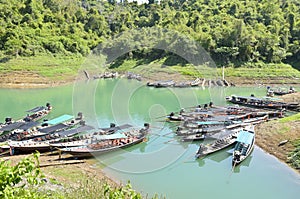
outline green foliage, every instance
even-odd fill
[[[118,188],[113,188],[107,184],[104,187],[104,197],[110,199],[123,198],[138,199],[142,199],[142,198],[141,194],[135,192],[132,188],[129,182],[128,184],[122,187]]]
[[[298,140],[294,140],[292,144],[293,144],[295,148],[294,151],[291,152],[288,157],[288,162],[293,168],[300,169],[300,139],[296,139]]]
[[[10,166],[10,162],[0,161],[0,198],[44,198],[40,196],[34,191],[33,186],[39,184],[39,180],[41,177],[40,169],[38,168],[39,162],[38,160],[39,154],[37,153],[29,157],[25,158],[18,163],[14,166]]]
[[[0,4],[0,54],[1,62],[7,58],[14,59],[20,57],[50,56],[58,54],[63,56],[78,55],[85,56],[98,45],[104,41],[108,40],[125,31],[123,39],[106,46],[108,53],[117,53],[116,49],[133,49],[132,52],[118,58],[116,62],[120,65],[127,59],[139,60],[144,64],[163,59],[169,64],[183,66],[189,62],[176,55],[171,49],[181,48],[181,56],[195,55],[196,51],[194,41],[201,45],[212,57],[218,66],[229,66],[233,68],[244,66],[255,69],[259,78],[259,72],[255,67],[265,62],[269,68],[273,64],[280,64],[285,63],[299,69],[300,43],[300,2],[293,0],[287,0],[283,1],[273,0],[266,1],[248,0],[233,1],[225,0],[201,0],[183,1],[163,0],[158,4],[151,0],[148,4],[139,5],[135,2],[118,3],[117,1],[75,0],[66,1],[58,0],[51,0],[47,1],[41,0],[2,0]],[[145,48],[149,43],[160,40],[167,46],[166,50],[158,49],[155,45],[151,48]],[[184,39],[175,34],[165,36],[163,29],[174,30],[188,37]],[[162,31],[157,34],[149,34],[149,27],[154,27]],[[272,69],[269,77],[274,77],[283,72],[276,69]],[[249,71],[242,71],[232,72],[232,76],[239,76]],[[287,77],[299,77],[299,73],[291,72]],[[127,30],[137,30],[135,36],[126,33]],[[178,47],[179,41],[186,40],[185,45]],[[194,75],[193,71],[186,71],[184,73]],[[45,75],[54,76],[56,73]]]
[[[282,123],[284,123],[294,121],[299,121],[300,119],[300,113],[296,114],[295,114],[288,117],[281,118],[279,121]]]

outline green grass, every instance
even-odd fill
[[[279,121],[279,122],[284,123],[290,122],[293,121],[299,121],[300,119],[300,113],[296,114],[295,114],[288,117],[281,118]]]
[[[249,63],[239,67],[226,67],[225,70],[225,76],[230,77],[236,77],[255,78],[300,78],[300,71],[287,64],[274,64],[256,63],[258,64],[253,63]],[[217,69],[221,72],[221,68]]]
[[[118,64],[121,64],[117,67],[113,66],[112,70],[120,72],[124,72],[129,71],[140,74],[144,76],[145,76],[153,74],[155,75],[160,73],[171,74],[180,74],[186,76],[196,77],[207,78],[212,78],[217,76],[218,71],[216,68],[212,68],[205,66],[195,66],[188,64],[184,66],[180,65],[169,66],[164,64],[165,59],[155,60],[146,64],[143,64],[139,65],[139,60],[130,59],[129,60],[125,60],[122,62]]]
[[[63,168],[55,167],[50,167],[48,168],[47,169],[47,173],[51,173],[51,175],[60,176],[58,177],[63,177],[65,180],[66,181],[61,183],[65,184],[69,184],[70,182],[73,183],[77,183],[79,178],[80,180],[84,174],[77,169],[78,170],[67,170]]]
[[[293,168],[300,169],[300,139],[295,139],[297,140],[292,141],[292,143],[295,148],[288,156],[288,162]]]
[[[23,57],[13,58],[5,62],[0,63],[0,73],[18,72],[22,72],[26,71],[34,73],[46,78],[54,80],[63,80],[75,77],[80,69],[87,69],[87,71],[102,72],[107,70],[99,65],[104,65],[103,61],[100,57],[93,58],[89,57],[85,58],[80,55],[59,55],[43,54],[33,57]],[[216,79],[221,77],[222,72],[222,68],[213,68],[205,66],[194,66],[190,64],[180,65],[181,64],[170,66],[166,65],[166,58],[156,60],[140,60],[132,59],[118,60],[110,66],[110,69],[115,71],[122,72],[130,71],[147,76],[155,75],[158,73],[175,74],[173,73],[181,74],[185,76],[205,78]],[[257,78],[274,78],[283,79],[281,83],[285,83],[289,79],[300,78],[300,71],[287,64],[267,64],[259,62],[261,63],[247,63],[240,67],[234,67],[230,66],[225,68],[225,77]]]
[[[71,77],[75,76],[77,74],[78,70],[81,66],[83,59],[80,55],[71,55],[73,56],[60,55],[52,56],[54,55],[44,54],[46,55],[41,55],[33,57],[23,57],[13,58],[4,63],[0,63],[0,73],[21,72],[30,72],[35,73],[43,77],[44,77],[56,80],[60,80]]]

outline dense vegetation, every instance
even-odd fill
[[[0,198],[41,199],[45,199],[56,198],[65,199],[82,198],[86,199],[105,198],[111,199],[122,198],[141,199],[142,195],[133,190],[130,183],[124,186],[113,187],[103,180],[101,182],[93,177],[87,178],[84,174],[71,180],[77,182],[76,186],[70,186],[71,183],[64,185],[63,189],[53,186],[61,183],[52,178],[50,184],[45,184],[41,177],[44,177],[39,168],[39,153],[35,153],[25,158],[24,158],[14,165],[11,165],[11,161],[6,161],[0,160]],[[65,175],[69,175],[71,171],[67,170]],[[56,175],[62,174],[63,169],[59,169],[61,172]],[[156,195],[152,198],[158,198]]]
[[[40,184],[41,176],[42,176],[38,167],[39,162],[38,159],[38,154],[34,154],[32,157],[25,158],[15,165],[11,167],[10,162],[0,160],[0,198],[44,198],[39,195],[34,185]]]
[[[148,4],[139,5],[135,2],[129,4],[126,0],[119,4],[114,0],[102,1],[86,0],[0,0],[0,11],[0,62],[5,63],[18,57],[57,56],[65,56],[78,57],[85,56],[100,43],[125,31],[137,29],[136,35],[125,34],[121,41],[115,47],[122,49],[136,49],[132,52],[127,53],[118,60],[128,59],[149,61],[163,59],[170,64],[185,64],[186,60],[180,58],[173,53],[158,49],[143,48],[144,43],[160,39],[161,35],[156,33],[150,34],[147,28],[157,28],[160,33],[163,28],[176,31],[190,38],[182,48],[184,52],[194,49],[194,41],[201,45],[212,57],[218,65],[233,66],[239,66],[248,63],[280,63],[284,62],[299,68],[300,48],[300,2],[296,0],[242,0],[238,1],[220,0],[161,0],[159,4],[154,0],[150,0]],[[173,35],[164,37],[165,45],[176,47],[179,37]],[[107,48],[105,52],[109,53],[113,44],[106,42]],[[6,70],[5,65],[0,65],[0,70]],[[134,38],[132,44],[132,38],[138,34],[138,38]]]

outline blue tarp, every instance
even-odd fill
[[[45,123],[50,124],[48,125],[53,125],[67,121],[73,119],[73,116],[65,114],[66,115],[63,115],[54,119],[44,122]]]
[[[98,139],[103,140],[112,139],[116,139],[127,138],[127,136],[122,133],[113,133],[115,134],[103,135],[97,135],[93,136],[96,137]]]
[[[241,130],[238,135],[237,140],[237,142],[239,142],[247,144],[251,144],[253,139],[254,139],[254,133],[242,130]]]

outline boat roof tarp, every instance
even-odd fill
[[[49,127],[40,129],[39,131],[43,133],[51,133],[56,131],[67,127],[68,126],[62,123],[60,123]]]
[[[97,135],[95,136],[97,139],[104,140],[109,139],[113,140],[111,139],[116,139],[127,138],[127,136],[120,132],[118,133],[117,133],[106,135]]]
[[[251,144],[254,137],[254,133],[247,131],[241,130],[238,135],[237,140],[237,142],[239,142],[247,144]]]
[[[50,124],[48,125],[53,125],[67,121],[73,118],[73,116],[65,114],[65,115],[60,116],[51,120],[44,122],[45,123]]]
[[[235,133],[231,130],[223,129],[225,130],[222,130],[217,133],[213,134],[207,137],[214,139],[222,139],[228,136],[233,133]]]
[[[45,107],[43,106],[39,106],[37,107],[36,107],[32,109],[26,111],[26,112],[30,112],[33,113],[41,111],[45,109]]]
[[[94,128],[94,127],[87,125],[83,125],[85,126],[81,126],[77,128],[70,129],[57,132],[60,136],[69,136],[79,133],[86,131],[93,130]]]
[[[131,127],[133,126],[129,124],[126,124],[122,125],[113,127],[105,128],[101,128],[101,130],[108,131],[119,130],[126,129]]]
[[[26,130],[27,130],[40,124],[38,123],[40,122],[30,121],[32,122],[28,122],[19,127],[19,129]]]
[[[1,128],[0,131],[11,131],[15,129],[17,129],[24,124],[26,123],[24,122],[14,122],[14,123],[7,125]]]

